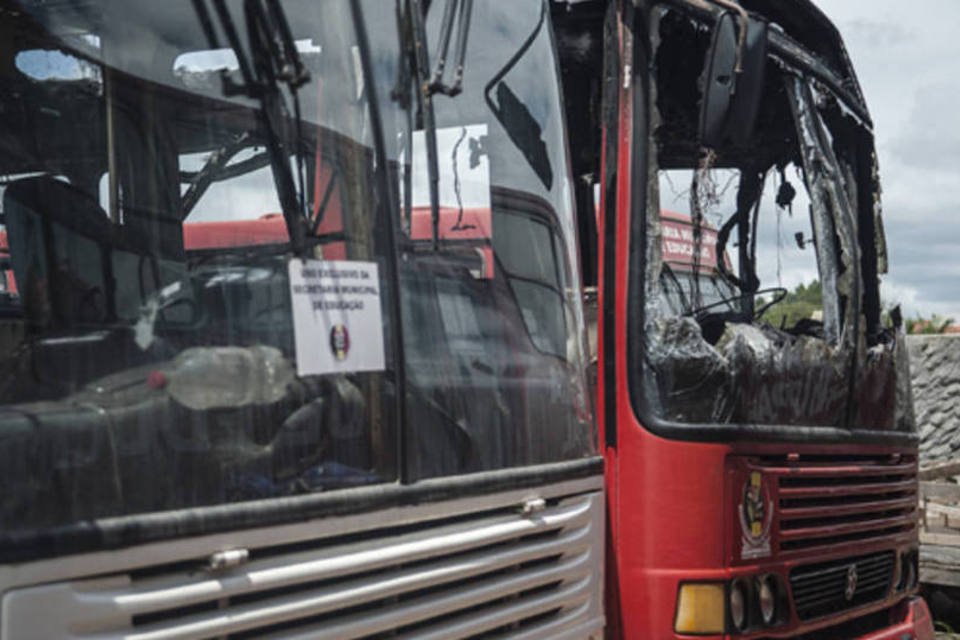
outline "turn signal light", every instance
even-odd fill
[[[682,634],[720,634],[725,632],[725,586],[721,583],[687,583],[681,585],[678,596],[677,611],[675,621],[675,632]]]

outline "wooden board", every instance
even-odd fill
[[[923,543],[920,553],[920,580],[925,583],[960,587],[960,547],[935,544],[929,541],[929,536],[928,541]],[[951,538],[960,538],[960,535],[946,534]],[[922,541],[925,534],[921,534]]]
[[[921,527],[928,530],[934,527],[945,529],[956,529],[959,536],[960,534],[960,506],[944,505],[937,502],[929,501],[925,501],[921,506],[922,511],[921,516]]]
[[[951,461],[939,463],[920,469],[918,473],[919,480],[931,480],[960,475],[960,460],[951,460]]]
[[[921,545],[937,545],[953,547],[960,547],[960,532],[954,533],[948,533],[921,531],[919,536]]]
[[[925,481],[919,483],[921,500],[921,504],[924,498],[946,502],[960,503],[960,484],[941,482]]]
[[[960,571],[954,570],[933,569],[921,565],[920,570],[920,583],[939,585],[954,587],[960,587]]]
[[[945,479],[960,475],[960,459],[928,467],[919,472],[920,478],[918,500],[920,512],[920,582],[953,587],[960,587],[960,484]]]

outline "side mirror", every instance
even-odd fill
[[[767,52],[767,23],[749,17],[739,27],[734,13],[726,12],[718,17],[704,67],[705,71],[700,117],[700,141],[703,146],[716,148],[729,140],[741,145],[747,143],[752,135],[764,87]],[[740,29],[745,29],[741,42]]]

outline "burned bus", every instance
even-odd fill
[[[598,286],[597,406],[606,477],[608,513],[607,614],[611,636],[628,638],[932,638],[932,620],[917,592],[917,449],[903,331],[883,315],[878,285],[887,268],[879,180],[870,115],[838,31],[808,0],[582,0],[555,11],[578,202],[589,211],[595,187],[600,191],[598,213],[579,217],[585,284]],[[771,326],[762,319],[763,307],[782,297],[781,272],[804,260],[822,287],[822,316]],[[675,206],[678,194],[690,216],[682,266],[687,282],[683,304],[663,301],[680,268],[667,243],[678,222],[660,212]],[[798,247],[791,254],[775,240],[780,225],[798,225]]]
[[[6,289],[0,296],[0,637],[268,638],[602,637],[603,479],[586,379],[572,180],[549,3],[346,0],[198,0],[194,2],[0,0],[0,177]]]

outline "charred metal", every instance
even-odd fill
[[[647,67],[632,69],[622,60],[617,73],[645,87],[651,145],[646,157],[634,150],[634,162],[646,160],[645,238],[631,238],[644,281],[641,329],[631,367],[637,367],[647,420],[680,425],[745,424],[912,431],[912,419],[904,399],[908,375],[899,329],[882,321],[878,277],[887,270],[872,123],[839,33],[812,3],[740,1],[749,18],[724,3],[707,0],[674,0],[659,3],[637,0],[620,14],[633,14],[629,37],[649,55]],[[560,47],[576,173],[600,182],[602,113],[616,108],[617,95],[605,95],[602,111],[586,98],[597,94],[602,79],[583,71],[583,60],[598,57],[603,41],[602,2],[581,2],[557,7],[555,21]],[[776,282],[763,281],[764,257],[757,252],[758,225],[790,208],[798,191],[802,193],[796,215],[809,214],[810,244],[822,290],[822,315],[775,327],[761,317],[766,307],[787,292]],[[739,32],[755,27],[766,35],[760,63],[751,77],[740,73],[740,62],[749,63],[751,52],[737,49],[734,101],[756,100],[755,119],[728,121],[720,138],[704,136],[704,112],[720,21],[727,15]],[[661,173],[688,172],[689,212],[693,241],[692,280],[684,309],[677,313],[664,304],[665,288],[673,287],[674,271],[662,252]],[[704,299],[700,283],[707,272],[731,292],[723,304]],[[702,264],[704,231],[716,223],[716,264]],[[582,197],[580,219],[593,219],[584,206],[593,200]],[[571,14],[595,16],[595,20],[566,19]],[[581,233],[581,245],[594,243],[592,236]]]

